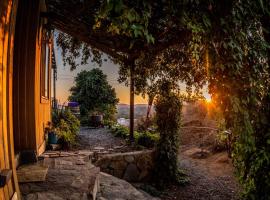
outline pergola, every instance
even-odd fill
[[[185,28],[181,29],[181,26],[175,26],[171,24],[165,27],[158,26],[160,18],[160,9],[159,5],[154,5],[153,16],[149,22],[149,30],[155,39],[155,44],[150,44],[146,42],[141,38],[135,39],[124,35],[118,35],[110,33],[105,28],[93,29],[95,22],[95,18],[99,8],[100,8],[100,1],[94,0],[73,0],[69,1],[63,0],[46,0],[47,8],[47,12],[42,15],[48,18],[49,22],[52,27],[70,35],[87,44],[92,48],[94,48],[108,55],[126,66],[130,68],[130,131],[131,139],[133,139],[134,123],[134,84],[135,80],[134,75],[134,70],[136,63],[135,61],[143,54],[147,54],[153,56],[158,54],[169,47],[183,42],[185,38],[189,36],[189,34]],[[133,40],[133,46],[131,49],[130,46],[131,40]],[[179,21],[175,20],[175,24],[179,23]]]

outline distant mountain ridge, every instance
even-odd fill
[[[129,112],[130,106],[129,104],[119,103],[117,106],[117,118],[124,118],[128,119],[129,117]],[[140,119],[138,118],[146,117],[147,112],[148,104],[135,104],[134,107],[135,119]],[[152,107],[151,113],[155,112],[154,111],[154,110]]]

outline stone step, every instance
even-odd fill
[[[86,200],[89,199],[96,200],[96,195],[99,189],[99,175],[100,169],[91,164],[91,159],[84,159],[90,155],[85,152],[71,152],[65,153],[65,156],[60,156],[61,152],[54,155],[53,152],[49,152],[50,156],[56,156],[54,157],[45,157],[41,160],[39,162],[40,165],[45,166],[49,168],[46,180],[38,184],[32,183],[20,184],[21,192],[25,199],[38,200],[49,199],[56,200],[69,199],[73,200],[80,199]]]
[[[41,164],[35,163],[33,164],[23,165],[19,167],[18,167],[17,171],[17,175],[19,183],[34,182],[40,182],[45,181],[48,170],[48,167],[40,165]]]

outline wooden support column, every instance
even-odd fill
[[[133,62],[135,61],[131,62],[129,68],[130,66],[130,126],[129,133],[130,131],[129,136],[130,142],[134,142],[134,101],[135,85],[135,79],[134,74],[135,66],[135,62]]]

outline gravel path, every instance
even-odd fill
[[[227,158],[226,153],[210,155],[210,156],[204,159],[195,159],[185,153],[188,152],[193,151],[193,147],[189,145],[186,148],[181,150],[179,155],[180,167],[181,169],[185,169],[190,182],[187,186],[172,186],[167,189],[161,199],[164,200],[235,200],[239,199],[237,194],[239,190],[239,188],[232,172],[232,167]],[[97,147],[103,147],[106,149],[113,149],[113,152],[125,152],[134,150],[134,148],[129,147],[123,139],[114,137],[107,129],[97,129],[81,128],[79,136],[79,141],[78,148],[91,150]],[[225,157],[224,161],[219,161],[224,157]]]
[[[118,137],[114,137],[110,132],[109,130],[105,128],[101,128],[95,129],[86,127],[82,127],[80,130],[78,137],[78,143],[76,149],[83,150],[92,150],[96,148],[104,148],[104,150],[101,150],[109,153],[128,152],[136,150],[139,150],[135,148],[137,147],[131,147],[131,146],[127,144],[126,140],[123,139]]]
[[[78,136],[79,137],[78,140],[79,141],[78,146],[79,149],[85,149],[90,150],[96,148],[94,147],[99,147],[101,146],[105,148],[112,148],[116,146],[121,146],[125,144],[125,140],[121,139],[122,138],[113,137],[109,130],[104,128],[96,129],[89,128],[85,127],[82,127]]]

